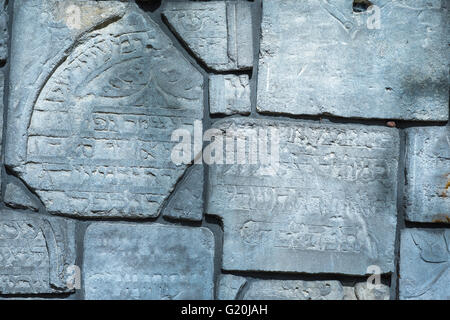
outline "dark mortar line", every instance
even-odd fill
[[[251,112],[250,117],[254,117],[258,114],[257,111],[257,90],[258,82],[259,64],[259,60],[260,42],[262,31],[262,7],[263,5],[262,0],[255,0],[252,4],[252,23],[253,45],[253,73],[250,82],[251,104]]]
[[[405,176],[406,140],[404,129],[400,129],[399,132],[400,137],[399,146],[399,157],[397,175],[397,218],[395,239],[394,248],[394,271],[392,275],[391,286],[390,291],[391,299],[398,299],[399,295],[400,263],[400,252],[401,230],[405,227],[404,223],[405,219],[404,192],[405,184]]]
[[[421,222],[409,221],[405,219],[404,224],[406,229],[416,228],[421,229],[450,229],[450,223],[445,223],[439,222],[433,223],[435,222]]]

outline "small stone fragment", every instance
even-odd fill
[[[222,114],[226,115],[239,114],[248,115],[251,111],[250,88],[248,75],[211,75],[209,78],[209,90],[210,112],[212,114]]]
[[[221,275],[220,280],[217,297],[220,300],[234,300],[238,298],[238,293],[244,286],[247,282],[245,278],[237,276],[226,274],[228,275]]]
[[[408,221],[444,223],[450,223],[450,126],[443,127],[422,127],[408,128],[406,131],[406,179],[405,194],[406,218]]]
[[[38,210],[38,207],[34,200],[26,193],[24,189],[14,182],[7,183],[4,198],[5,203],[10,206],[14,208],[21,208],[30,209],[36,211]]]
[[[450,300],[450,229],[404,229],[401,234],[400,255],[400,264],[399,287],[400,299],[405,300]]]
[[[220,1],[198,2],[187,1],[185,2],[169,2],[163,10],[163,14],[172,30],[189,48],[197,58],[201,60],[206,66],[217,71],[226,71],[250,69],[253,65],[253,43],[251,9],[251,3],[244,1]]]
[[[204,169],[202,165],[194,164],[192,168],[188,172],[182,181],[181,181],[178,189],[174,191],[175,193],[169,200],[167,205],[163,211],[164,216],[177,219],[195,221],[201,221],[203,217],[203,195],[204,173]]]

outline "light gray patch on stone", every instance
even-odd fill
[[[208,67],[217,71],[225,71],[251,69],[253,65],[253,45],[251,7],[251,3],[244,1],[240,2],[216,1],[208,2],[171,2],[167,3],[163,10],[163,14],[174,33],[186,44],[196,57],[202,61]]]
[[[389,300],[390,298],[390,290],[389,286],[382,284],[376,285],[376,287],[372,288],[368,288],[367,283],[363,282],[359,283],[357,283],[354,288],[356,296],[358,300]]]
[[[248,75],[235,75],[232,74],[228,75],[210,75],[209,80],[209,91],[210,113],[213,114],[222,114],[226,115],[239,114],[248,115],[251,111],[250,88]]]
[[[158,224],[146,225],[115,223],[93,223],[87,228],[84,244],[83,276],[86,299],[186,299],[213,299],[214,245],[214,237],[209,229],[162,225]]]
[[[396,195],[399,142],[398,131],[392,128],[355,125],[317,124],[308,122],[274,121],[234,119],[217,122],[214,127],[219,128],[224,136],[235,135],[239,141],[247,140],[245,147],[237,147],[247,151],[243,156],[238,153],[234,159],[245,158],[242,164],[215,164],[210,166],[208,186],[207,214],[216,215],[222,219],[224,227],[224,243],[223,266],[225,270],[277,271],[296,272],[357,274],[364,275],[369,265],[378,265],[384,273],[394,271],[394,247],[396,224]],[[249,150],[258,155],[258,161],[250,165]],[[225,142],[224,149],[234,150],[235,143]],[[264,146],[269,152],[269,156],[261,157]],[[262,159],[270,159],[268,166],[262,163]],[[272,155],[279,151],[279,162]],[[259,144],[257,152],[254,148]]]
[[[5,0],[1,0],[0,3],[0,61],[4,61],[7,59],[8,55],[8,41],[9,37],[8,32],[8,18],[7,5],[5,4]]]
[[[217,295],[217,300],[236,300],[240,291],[244,286],[247,283],[246,278],[232,275],[225,274],[227,275],[221,275]]]
[[[29,196],[23,188],[14,182],[8,182],[6,186],[5,191],[4,200],[6,204],[14,208],[21,208],[30,209],[36,211],[38,210],[38,206],[33,199]]]
[[[400,263],[399,287],[400,299],[405,300],[450,300],[450,294],[450,229],[403,229],[401,236]]]
[[[371,1],[380,11],[380,28],[376,28],[376,11],[369,10],[361,13],[353,13],[352,1],[306,0],[265,0],[263,6],[262,35],[259,64],[257,110],[263,112],[302,115],[330,114],[344,117],[447,121],[449,115],[448,74],[448,26],[449,16],[446,2],[439,0],[384,1],[380,0]]]
[[[141,218],[158,216],[161,207],[186,169],[187,164],[175,165],[171,160],[171,151],[176,142],[170,140],[173,130],[182,128],[192,132],[194,121],[203,119],[203,76],[177,49],[156,23],[133,3],[113,1],[66,1],[62,2],[31,0],[15,2],[11,65],[11,71],[6,152],[6,163],[40,198],[50,213],[88,217],[126,217]],[[74,20],[74,12],[80,14],[80,20]]]
[[[406,219],[410,221],[450,223],[450,126],[444,127],[426,127],[408,128],[406,131],[406,180],[405,193]]]
[[[169,217],[182,220],[201,221],[203,218],[203,203],[204,169],[202,165],[194,164],[190,171],[185,175],[187,175],[180,183],[178,190],[176,190],[174,195],[170,198],[167,205],[163,211],[163,215]]]
[[[0,213],[0,294],[31,294],[58,293],[71,291],[67,285],[71,274],[68,267],[75,265],[75,242],[74,238],[75,228],[75,222],[56,217],[45,216],[4,209]]]
[[[249,283],[248,287],[249,287],[244,296],[244,300],[342,300],[344,297],[344,289],[339,281],[312,281],[290,280],[256,280]]]

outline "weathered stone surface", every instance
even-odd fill
[[[400,268],[399,285],[400,299],[409,300],[426,300],[435,299],[450,300],[450,294],[450,229],[404,229],[401,235]]]
[[[406,131],[406,182],[405,193],[406,219],[410,221],[429,222],[439,222],[450,223],[450,126],[444,127],[426,127],[408,128]]]
[[[238,299],[238,295],[241,289],[245,286],[247,282],[245,278],[237,276],[231,275],[225,274],[227,275],[221,275],[217,295],[217,299],[222,300],[233,300]]]
[[[9,37],[8,32],[8,21],[7,4],[6,6],[5,0],[0,0],[0,61],[4,61],[7,59],[8,55],[8,41]]]
[[[223,268],[227,270],[250,270],[356,274],[366,274],[368,265],[379,265],[383,273],[394,271],[394,243],[396,224],[396,183],[399,147],[398,131],[392,128],[355,125],[318,124],[310,122],[295,122],[234,119],[219,122],[213,125],[227,135],[234,132],[240,140],[250,136],[257,130],[267,130],[272,138],[270,149],[272,154],[279,152],[279,163],[275,161],[267,168],[259,162],[243,164],[211,165],[209,172],[207,214],[217,215],[224,221],[224,245]],[[261,142],[267,146],[267,135],[260,132],[258,139],[260,144],[258,152],[261,161]],[[247,149],[251,150],[255,143],[247,143]],[[278,132],[278,140],[273,138]]]
[[[203,217],[203,203],[204,169],[202,165],[194,164],[193,166],[179,184],[178,190],[174,191],[175,193],[169,200],[167,205],[163,211],[163,215],[172,218],[184,220],[201,221]]]
[[[89,226],[86,232],[84,244],[84,262],[83,273],[86,299],[213,299],[213,280],[214,236],[208,229],[162,225],[157,224],[147,225],[124,224],[118,223],[94,223]]]
[[[256,280],[249,283],[244,295],[244,300],[356,300],[385,300],[389,299],[389,287],[380,284],[380,289],[362,290],[360,289],[367,285],[364,283],[359,283],[354,287],[343,286],[339,281],[312,281],[290,280]],[[371,293],[377,290],[379,290],[375,293]]]
[[[380,29],[367,27],[376,27],[376,11],[357,13],[352,12],[352,1],[304,0],[268,0],[263,2],[262,36],[260,52],[257,107],[260,112],[295,114],[329,114],[346,117],[403,119],[444,121],[448,119],[448,10],[446,1],[436,0],[385,1],[379,0],[370,1],[380,10]]]
[[[195,56],[203,62],[208,67],[218,71],[226,71],[248,69],[253,66],[253,53],[251,3],[244,1],[240,2],[216,1],[208,2],[169,2],[163,10],[163,14],[174,33],[188,46]]]
[[[23,294],[54,293],[70,291],[67,286],[69,274],[67,267],[75,265],[75,243],[74,239],[75,223],[62,218],[23,213],[24,212],[2,209],[0,213],[0,294]]]
[[[227,115],[238,114],[250,114],[251,110],[250,89],[248,75],[211,75],[209,78],[209,91],[210,113],[213,114],[223,114]]]
[[[177,50],[156,24],[132,2],[63,1],[15,1],[12,48],[6,155],[6,164],[20,176],[39,196],[50,213],[91,217],[154,217],[158,215],[161,205],[171,192],[187,165],[175,165],[170,160],[170,153],[175,142],[171,142],[171,134],[175,129],[182,128],[192,131],[193,122],[203,118],[203,77]]]
[[[38,206],[32,198],[32,197],[27,194],[23,188],[14,182],[8,182],[5,189],[4,201],[8,205],[15,208],[21,208],[30,209],[36,211],[38,210]]]

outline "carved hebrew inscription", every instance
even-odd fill
[[[87,230],[84,244],[85,254],[83,270],[84,274],[85,292],[87,299],[213,299],[213,276],[214,238],[212,233],[206,228],[177,227],[157,224],[147,225],[97,223],[91,225]]]
[[[270,147],[279,149],[279,165],[273,170],[262,171],[260,164],[224,165],[212,165],[209,171],[209,195],[207,213],[220,216],[224,224],[224,254],[223,267],[228,270],[256,270],[281,271],[321,272],[365,274],[367,266],[374,264],[379,265],[385,273],[393,270],[395,225],[396,221],[396,183],[399,141],[397,132],[392,129],[354,125],[335,125],[283,122],[235,120],[220,122],[215,125],[224,132],[248,131],[263,128],[271,128],[278,131],[280,144]]]
[[[68,272],[67,267],[75,264],[75,244],[74,239],[75,223],[55,217],[43,217],[11,210],[1,210],[0,217],[0,294],[26,294],[49,293],[69,291],[67,286]]]
[[[194,120],[201,120],[203,113],[203,77],[177,50],[156,24],[133,7],[122,19],[84,35],[69,55],[63,59],[42,88],[34,105],[27,133],[26,158],[14,168],[20,176],[41,198],[47,209],[52,213],[93,217],[105,216],[145,217],[158,215],[162,202],[166,199],[185,170],[185,165],[177,166],[170,161],[170,153],[175,142],[171,142],[171,131],[180,128],[192,130]]]

